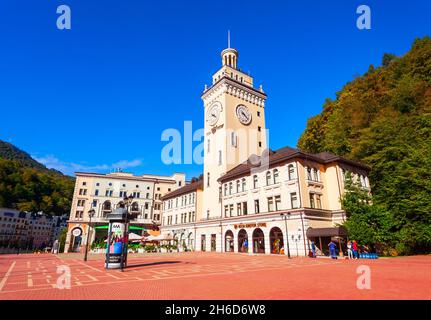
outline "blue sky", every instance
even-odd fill
[[[74,170],[108,172],[118,166],[135,173],[170,174],[174,172],[186,172],[189,179],[202,171],[199,165],[164,165],[160,158],[161,150],[166,143],[160,139],[163,129],[174,128],[182,131],[184,121],[193,121],[194,130],[203,126],[203,108],[200,96],[205,84],[210,84],[212,75],[220,66],[220,52],[227,46],[226,31],[231,30],[232,44],[240,53],[239,66],[254,75],[256,87],[262,83],[268,95],[266,110],[267,127],[270,131],[270,147],[276,149],[287,145],[295,147],[308,118],[320,112],[325,99],[334,97],[344,84],[367,70],[370,64],[379,65],[385,52],[401,55],[408,51],[414,38],[429,35],[431,28],[431,2],[427,0],[393,1],[386,0],[372,1],[327,0],[275,1],[219,1],[69,0],[46,0],[30,1],[2,0],[0,4],[0,139],[11,142],[46,164],[71,175]],[[362,4],[370,5],[372,15],[372,30],[356,29],[356,8]],[[57,30],[57,7],[62,4],[70,5],[72,13],[72,30]]]

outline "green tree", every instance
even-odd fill
[[[350,239],[355,240],[360,244],[368,246],[374,251],[382,252],[386,249],[390,248],[394,240],[394,236],[392,231],[394,226],[391,217],[389,213],[381,207],[372,203],[372,197],[367,190],[363,188],[357,183],[353,181],[351,175],[347,173],[345,185],[346,186],[345,193],[341,200],[343,209],[346,211],[347,219],[344,225],[347,229]]]
[[[64,228],[61,232],[59,236],[59,245],[60,243],[59,251],[60,253],[64,252],[66,240],[67,232],[67,228]]]

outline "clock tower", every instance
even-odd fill
[[[254,88],[253,77],[243,72],[238,66],[238,53],[236,49],[230,48],[230,42],[228,48],[222,51],[221,56],[222,67],[213,75],[211,88],[206,86],[202,96],[204,107],[205,122],[204,129],[205,140],[204,161],[204,177],[203,218],[216,218],[221,216],[221,207],[219,196],[222,189],[217,179],[236,166],[245,161],[253,154],[261,155],[267,147],[267,140],[265,122],[265,107],[266,95],[263,91],[262,86],[258,89]]]

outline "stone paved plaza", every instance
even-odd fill
[[[118,270],[104,270],[104,255],[90,255],[89,261],[85,263],[81,254],[54,255],[48,254],[0,255],[0,300],[13,299],[182,299],[431,299],[431,256],[421,256],[390,258],[383,258],[376,260],[341,260],[298,258],[289,259],[285,256],[206,253],[174,253],[164,254],[129,255],[129,267],[122,272]],[[371,289],[358,289],[356,284],[359,276],[356,269],[362,265],[369,266],[371,271]],[[70,268],[70,289],[57,289],[58,266],[66,266]]]

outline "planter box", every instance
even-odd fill
[[[138,251],[138,253],[145,253],[145,250],[143,248],[139,248]]]

